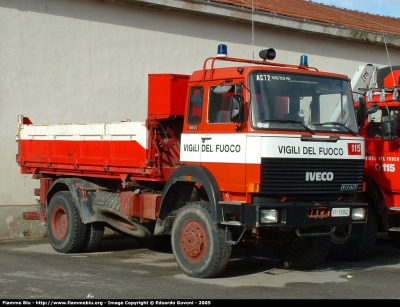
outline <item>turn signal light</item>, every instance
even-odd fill
[[[260,184],[257,182],[250,182],[248,185],[248,192],[251,193],[259,193],[260,191]]]

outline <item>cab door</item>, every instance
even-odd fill
[[[398,180],[400,169],[400,151],[399,146],[400,140],[399,119],[400,107],[392,107],[389,114],[394,121],[397,123],[396,132],[396,138],[392,141],[387,141],[382,138],[382,120],[387,114],[386,108],[380,108],[377,112],[368,115],[367,135],[365,139],[366,154],[365,169],[365,173],[379,183],[382,189],[388,193],[400,193],[400,181]]]
[[[200,143],[200,164],[207,168],[214,176],[217,180],[221,191],[245,193],[246,133],[241,130],[237,130],[238,123],[231,121],[232,99],[234,95],[242,95],[242,86],[239,84],[210,84],[208,91],[208,98],[205,102],[206,111],[205,118],[201,123],[199,127],[201,132]]]
[[[204,86],[194,86],[189,89],[186,116],[181,137],[180,146],[180,158],[181,162],[185,162],[189,164],[200,164],[201,144],[202,123],[206,115],[206,113],[203,107],[204,105]]]

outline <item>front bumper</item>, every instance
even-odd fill
[[[221,225],[228,225],[254,227],[260,228],[277,227],[298,227],[321,226],[330,226],[346,224],[353,224],[366,223],[367,211],[367,204],[362,202],[347,201],[311,202],[294,201],[281,203],[279,202],[263,202],[261,197],[261,200],[256,201],[252,204],[247,204],[228,202],[220,202],[222,216]],[[267,223],[263,222],[263,210],[276,210],[277,220]],[[360,209],[364,209],[365,213],[363,219],[353,219],[352,216],[356,211],[360,213]],[[334,216],[333,212],[348,212],[348,216]]]

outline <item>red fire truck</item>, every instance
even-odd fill
[[[148,101],[134,101],[148,108],[147,117],[140,121],[125,120],[111,123],[87,123],[33,124],[29,117],[19,116],[16,159],[22,174],[31,174],[41,185],[33,192],[37,197],[38,211],[37,216],[47,227],[49,240],[53,248],[60,253],[90,252],[97,248],[103,236],[105,226],[135,237],[145,246],[156,246],[166,241],[170,245],[178,266],[186,275],[200,278],[217,277],[227,267],[233,247],[271,246],[284,266],[301,269],[310,269],[324,261],[329,253],[332,235],[337,239],[349,225],[366,224],[367,204],[356,197],[363,190],[364,140],[358,133],[350,83],[348,76],[324,72],[308,65],[308,56],[302,56],[299,65],[274,63],[276,52],[272,48],[259,51],[260,60],[227,57],[227,45],[218,45],[218,55],[206,59],[201,69],[189,75],[171,74],[148,74]]]
[[[360,65],[351,81],[355,97],[361,99],[361,108],[367,100],[367,117],[360,127],[360,132],[365,138],[365,173],[366,191],[362,197],[369,205],[368,222],[363,225],[357,225],[353,227],[353,232],[363,232],[363,242],[358,243],[363,246],[363,253],[350,252],[353,241],[358,239],[352,238],[340,245],[331,247],[337,251],[332,259],[345,260],[357,260],[368,253],[375,243],[378,232],[386,232],[395,245],[400,249],[400,182],[397,178],[397,173],[400,169],[400,119],[398,115],[400,111],[400,66],[392,66],[380,68],[372,64]],[[342,253],[337,250],[347,251]]]

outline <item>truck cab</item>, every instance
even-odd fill
[[[380,68],[372,64],[360,65],[352,80],[354,95],[360,99],[366,101],[367,116],[360,126],[360,132],[365,138],[365,171],[366,191],[363,197],[370,207],[371,215],[367,223],[366,231],[371,238],[376,236],[378,232],[383,232],[388,234],[394,245],[400,248],[400,182],[397,174],[400,169],[400,120],[399,116],[400,108],[400,66],[384,67]]]

